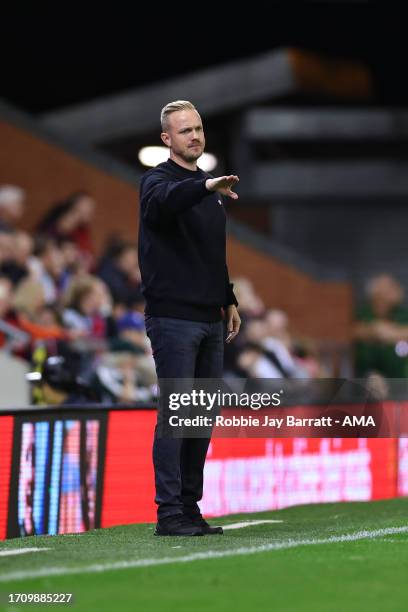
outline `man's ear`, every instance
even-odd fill
[[[171,139],[168,133],[164,132],[161,133],[161,138],[164,144],[168,147],[170,147],[171,143]]]

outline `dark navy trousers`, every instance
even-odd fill
[[[152,346],[158,379],[170,379],[221,378],[223,369],[224,327],[223,321],[208,323],[166,317],[146,316],[146,330]],[[155,501],[158,506],[158,520],[179,513],[194,515],[201,513],[197,502],[202,499],[204,464],[211,436],[198,438],[174,438],[161,435],[159,425],[165,409],[163,402],[159,402],[158,420],[156,425],[153,446],[153,457],[156,493]]]

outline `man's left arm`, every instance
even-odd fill
[[[238,302],[234,293],[233,288],[233,283],[230,282],[228,270],[227,265],[225,267],[226,297],[227,297],[224,307],[226,316],[227,328],[228,334],[226,340],[227,343],[231,342],[239,332],[241,321],[237,308]]]

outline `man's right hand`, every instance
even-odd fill
[[[207,179],[205,184],[207,189],[212,192],[219,192],[223,195],[227,196],[233,199],[238,199],[239,195],[231,190],[231,189],[239,180],[238,176],[234,175],[224,176],[215,178]]]

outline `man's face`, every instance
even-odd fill
[[[198,159],[203,153],[205,146],[205,138],[202,123],[200,116],[195,110],[187,109],[171,113],[167,118],[168,122],[167,132],[161,134],[162,141],[171,149],[173,153],[189,163]]]

